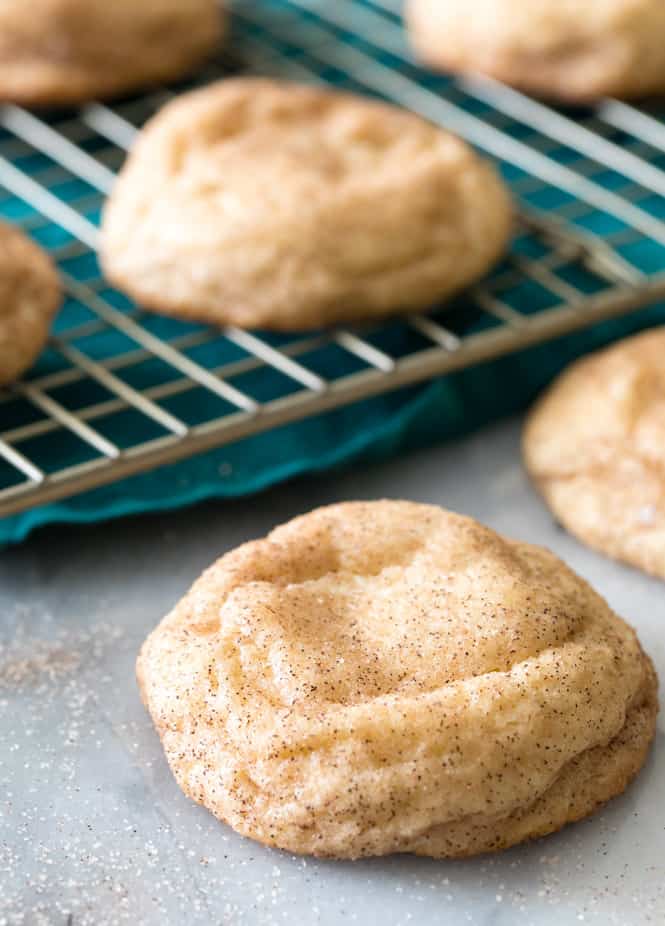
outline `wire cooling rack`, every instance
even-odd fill
[[[93,104],[75,112],[36,115],[11,105],[0,108],[0,213],[21,225],[52,253],[63,276],[68,298],[46,352],[28,377],[0,394],[0,516],[70,495],[295,420],[514,351],[634,309],[665,296],[665,125],[659,114],[608,100],[594,110],[571,114],[551,109],[492,81],[468,78],[454,80],[422,71],[411,61],[396,0],[235,1],[232,5],[233,30],[228,53],[198,77],[201,83],[237,70],[319,82],[390,99],[458,133],[496,160],[521,204],[520,224],[511,254],[493,274],[454,305],[368,327],[349,328],[285,337],[190,325],[144,313],[105,284],[95,258],[99,210],[139,126],[175,92],[163,89],[111,106]]]

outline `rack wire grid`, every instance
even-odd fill
[[[417,67],[410,55],[396,0],[264,0],[231,2],[232,34],[225,53],[196,79],[199,84],[238,71],[324,83],[389,99],[457,133],[497,161],[520,204],[519,228],[510,254],[494,273],[453,305],[372,325],[285,337],[185,324],[145,313],[109,287],[99,272],[95,255],[100,207],[141,124],[177,91],[162,89],[109,106],[95,103],[80,110],[37,115],[9,104],[0,108],[0,213],[22,226],[50,251],[61,271],[68,297],[43,357],[27,378],[0,393],[0,517],[79,492],[314,414],[505,354],[635,309],[665,296],[665,124],[657,109],[639,109],[611,99],[583,112],[558,111],[488,79],[439,77]]]

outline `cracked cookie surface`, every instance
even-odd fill
[[[223,556],[202,577],[145,642],[137,666],[140,687],[176,779],[185,792],[245,836],[295,852],[350,858],[404,851],[443,858],[494,850],[559,829],[623,790],[642,765],[653,735],[657,708],[654,670],[632,631],[591,588],[547,550],[507,540],[472,520],[428,505],[385,501],[341,504],[313,511]]]
[[[665,328],[656,328],[619,342],[570,366],[550,387],[532,410],[524,430],[523,447],[526,468],[557,518],[570,531],[593,548],[665,579],[665,366]]]
[[[50,0],[3,0],[0,4],[0,100],[30,105],[74,104],[97,98],[107,98],[156,82],[174,80],[184,75],[210,53],[220,40],[222,24],[217,0]]]
[[[665,4],[660,0],[586,0],[581,16],[580,0],[439,0],[408,0],[406,16],[415,50],[428,64],[447,70],[484,74],[538,95],[575,102],[589,102],[605,96],[636,97],[662,93],[665,89]]]
[[[295,330],[428,307],[483,275],[506,249],[513,222],[509,194],[491,166],[479,158],[464,142],[409,112],[361,97],[271,80],[240,78],[226,80],[183,96],[166,106],[142,131],[105,209],[102,233],[102,260],[107,276],[144,306],[174,316],[251,328]]]
[[[19,230],[0,221],[0,386],[10,383],[31,366],[41,351],[47,339],[52,319],[62,300],[61,287],[57,273],[48,255],[36,244]]]

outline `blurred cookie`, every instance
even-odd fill
[[[147,125],[134,148],[104,211],[101,260],[108,277],[143,305],[159,312],[221,324],[294,330],[427,307],[478,278],[496,261],[508,243],[511,227],[511,206],[508,194],[492,168],[461,141],[405,110],[354,96],[268,80],[234,78],[175,99]]]
[[[660,0],[589,0],[581,6],[579,0],[407,0],[406,16],[414,47],[425,62],[445,70],[485,74],[534,94],[575,102],[592,101],[604,96],[637,97],[665,91],[665,4]]]
[[[30,105],[66,104],[113,96],[151,83],[176,79],[185,74],[215,48],[221,36],[221,19],[217,0],[53,0],[3,0],[0,4],[0,100]]]
[[[523,449],[527,469],[559,521],[582,541],[603,552],[665,579],[665,353],[665,328],[657,328],[617,343],[575,363],[558,378],[532,410],[524,432]]]
[[[171,769],[184,792],[247,837],[294,852],[348,858],[406,851],[436,857],[473,855],[546,834],[586,815],[624,789],[643,764],[654,733],[657,708],[655,671],[632,631],[587,584],[547,550],[503,538],[473,520],[430,506],[396,501],[339,504],[311,512],[223,556],[199,580],[145,642],[137,666],[142,695],[160,735]]]
[[[0,386],[8,384],[31,366],[41,351],[47,339],[51,321],[61,301],[61,287],[55,268],[46,253],[17,229],[0,222]]]

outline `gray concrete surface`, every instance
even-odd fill
[[[665,752],[662,720],[652,757],[634,787],[592,819],[536,843],[494,857],[451,863],[401,857],[352,863],[316,862],[265,849],[240,838],[183,797],[171,778],[134,684],[133,663],[141,640],[209,562],[224,551],[313,506],[347,498],[404,497],[439,503],[475,516],[507,534],[548,545],[597,586],[617,610],[632,621],[665,679],[665,597],[662,584],[589,552],[555,526],[526,481],[519,466],[517,422],[496,427],[459,444],[418,453],[372,469],[302,481],[247,501],[203,505],[195,510],[86,528],[52,528],[0,557],[0,926],[51,924],[74,926],[202,924],[363,924],[543,926],[589,923],[628,926],[665,922]]]

